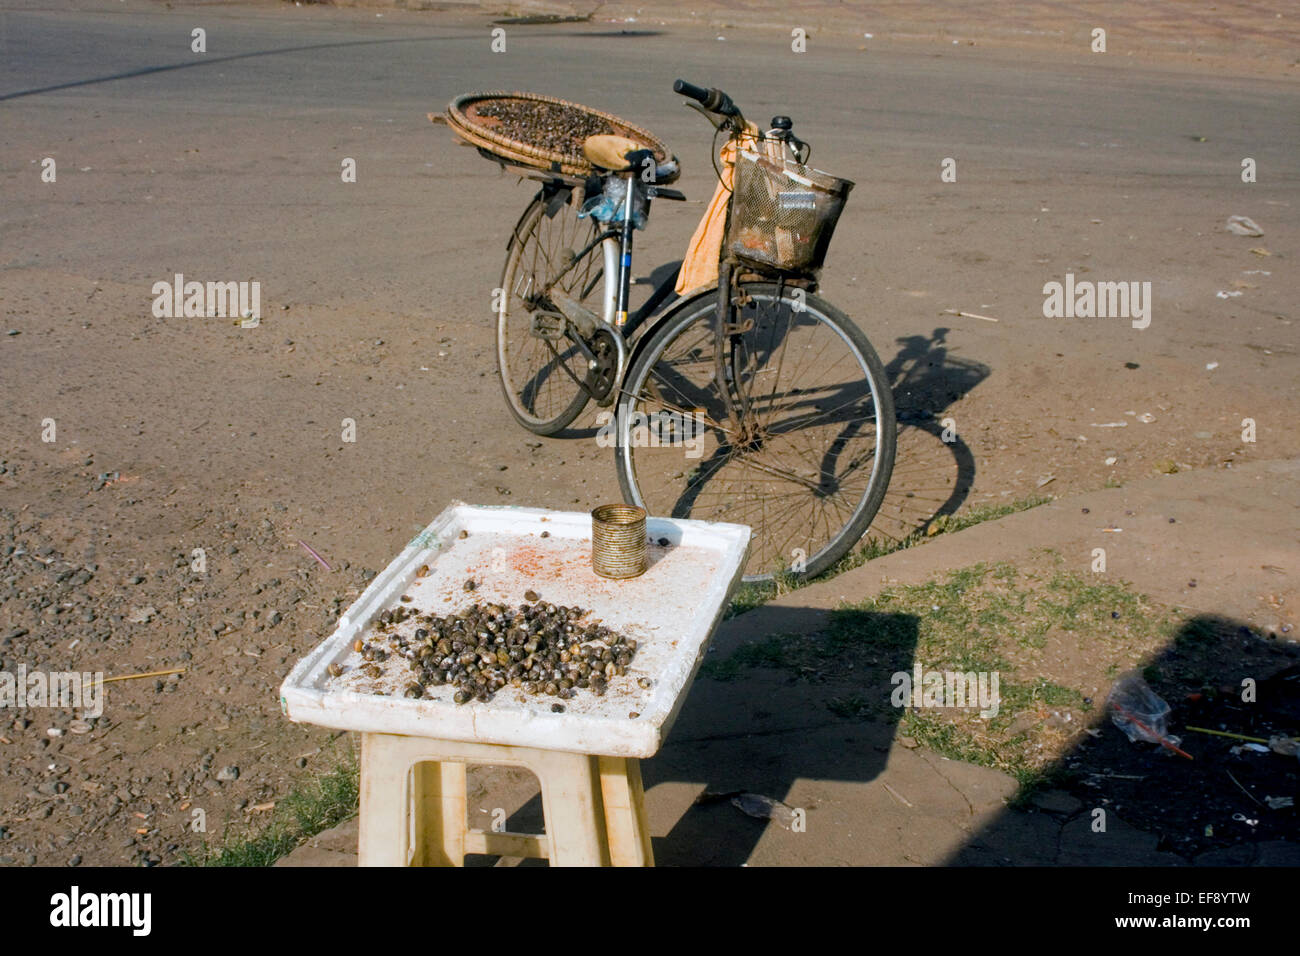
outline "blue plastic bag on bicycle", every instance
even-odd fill
[[[603,191],[600,195],[589,198],[583,205],[578,215],[579,218],[591,217],[602,223],[622,223],[624,219],[624,209],[626,204],[627,190],[632,180],[612,176],[606,178]],[[639,189],[633,194],[632,221],[634,228],[644,230],[647,221],[648,201],[643,192]]]

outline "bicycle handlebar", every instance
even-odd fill
[[[741,115],[739,110],[729,96],[719,89],[700,87],[678,78],[673,85],[674,91],[697,101],[708,111],[729,117],[737,117]]]

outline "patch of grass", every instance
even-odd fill
[[[1001,703],[1011,711],[1017,713],[1033,706],[1077,708],[1081,711],[1090,710],[1090,705],[1085,704],[1085,697],[1077,690],[1062,686],[1044,678],[1039,678],[1029,684],[1013,684],[1000,688]]]
[[[778,596],[778,588],[772,583],[758,584],[742,582],[733,592],[729,605],[725,613],[725,620],[751,610],[764,604]]]
[[[1048,503],[1053,500],[1050,496],[1035,495],[1001,504],[994,503],[977,505],[950,515],[938,516],[925,531],[924,534],[951,533],[988,521],[1004,517]],[[929,531],[936,524],[940,525],[937,531]]]
[[[1040,791],[1064,786],[1076,774],[1056,763],[1046,766],[1019,771],[1014,774],[1019,784],[1017,791],[1007,804],[1015,809],[1027,809],[1032,803],[1032,797]]]
[[[743,668],[764,667],[779,668],[797,666],[795,645],[802,641],[798,635],[777,634],[740,647],[728,658],[722,660],[708,659],[700,666],[700,675],[717,681],[728,681],[738,679]]]
[[[814,578],[804,578],[786,571],[781,572],[774,582],[759,584],[741,584],[733,594],[725,617],[730,618],[756,608],[779,596],[823,580],[828,580],[877,558],[903,550],[942,534],[951,533],[985,522],[1030,509],[1052,501],[1052,497],[1035,495],[1008,503],[977,505],[951,515],[940,515],[905,538],[898,540],[869,537],[863,545]]]
[[[355,757],[350,756],[332,770],[313,778],[307,786],[295,790],[277,803],[270,823],[256,833],[228,831],[222,844],[211,848],[205,843],[199,855],[187,857],[188,865],[232,867],[258,867],[269,866],[317,834],[341,823],[357,813],[359,800],[359,770]]]
[[[829,699],[826,704],[827,708],[837,716],[847,719],[855,719],[870,716],[873,710],[873,704],[868,698],[861,694],[854,693]]]
[[[1224,629],[1222,625],[1205,618],[1195,618],[1179,631],[1177,638],[1177,645],[1179,650],[1188,650],[1212,646],[1220,641],[1224,635]]]

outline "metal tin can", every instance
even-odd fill
[[[637,577],[646,571],[647,563],[646,540],[646,513],[644,509],[626,504],[610,504],[597,507],[592,512],[592,568],[598,574],[606,578],[621,579]]]

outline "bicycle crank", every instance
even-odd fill
[[[589,371],[584,385],[599,405],[609,404],[619,379],[624,358],[619,347],[622,343],[616,337],[616,333],[600,327],[589,341],[590,355],[587,362]]]

